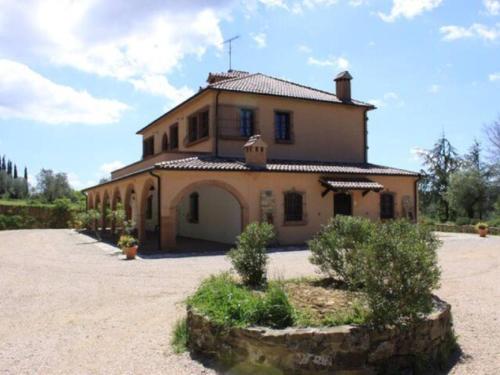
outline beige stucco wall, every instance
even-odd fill
[[[230,105],[254,108],[259,108],[256,113],[259,131],[263,139],[269,146],[268,157],[280,159],[311,160],[353,162],[363,162],[365,149],[364,138],[364,124],[365,108],[312,101],[270,96],[222,92],[219,97],[219,105]],[[277,110],[292,112],[292,123],[293,143],[289,144],[275,143],[274,113]],[[219,153],[223,156],[242,156],[243,140],[219,140]],[[238,122],[234,126],[239,127]]]
[[[236,237],[241,231],[241,220],[240,207],[238,201],[229,193],[225,190],[221,188],[209,185],[205,185],[195,190],[199,195],[199,219],[198,223],[192,223],[188,221],[189,207],[189,194],[185,196],[179,206],[178,212],[177,229],[178,235],[188,237],[230,244],[234,244]]]

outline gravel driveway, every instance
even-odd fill
[[[191,360],[188,355],[173,355],[169,345],[171,325],[184,314],[183,300],[193,291],[201,279],[212,273],[228,269],[229,265],[222,255],[159,258],[122,261],[111,246],[97,243],[92,239],[68,230],[0,231],[0,374],[213,374],[214,372]],[[443,269],[442,287],[437,294],[452,304],[456,329],[465,358],[452,369],[451,374],[500,374],[500,237],[479,238],[475,236],[459,234],[443,234],[444,245],[440,252],[440,262]],[[271,256],[270,275],[287,277],[311,274],[315,271],[307,260],[308,252],[304,251],[275,252]]]

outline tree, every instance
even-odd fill
[[[26,166],[24,169],[24,178],[26,181],[27,183],[28,179],[28,171]]]
[[[17,179],[18,177],[17,167],[18,166],[14,165],[13,176],[14,179]]]
[[[482,218],[487,199],[488,185],[486,177],[479,170],[472,168],[467,168],[456,172],[451,175],[448,190],[446,193],[446,198],[451,208],[457,212],[461,216],[466,216],[472,219],[475,217],[476,212],[481,220]]]
[[[72,194],[72,190],[69,184],[66,173],[55,173],[49,169],[42,169],[37,177],[37,189],[40,194],[42,198],[49,202],[52,202],[56,199],[66,197],[70,197]]]
[[[2,158],[1,163],[1,169],[2,171],[6,171],[7,168],[6,167],[5,154]]]
[[[432,149],[421,153],[420,155],[426,168],[421,186],[422,203],[427,206],[434,205],[440,218],[445,221],[449,219],[450,215],[450,209],[448,201],[444,198],[448,188],[450,175],[460,167],[461,161],[456,150],[443,133],[434,145]]]
[[[12,176],[12,162],[9,160],[7,163],[7,174],[10,176]]]
[[[486,127],[486,132],[488,139],[490,148],[489,148],[492,160],[495,163],[500,163],[500,116],[499,114],[497,120],[493,121],[490,125]]]

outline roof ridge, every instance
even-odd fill
[[[257,73],[266,77],[297,86],[326,94],[334,96],[338,99],[338,97],[334,93],[319,89],[309,86],[301,84],[296,82],[290,81],[285,79],[272,76],[261,73]]]
[[[212,87],[219,84],[236,81],[238,80],[247,78],[258,75],[264,75],[261,73],[251,73],[253,74],[249,74],[239,77],[235,77],[226,79],[216,82],[207,85],[207,87]]]

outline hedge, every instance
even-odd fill
[[[67,228],[71,217],[71,210],[64,211],[54,206],[40,205],[27,206],[17,205],[4,205],[0,204],[0,230],[13,229],[35,229],[58,228]]]

